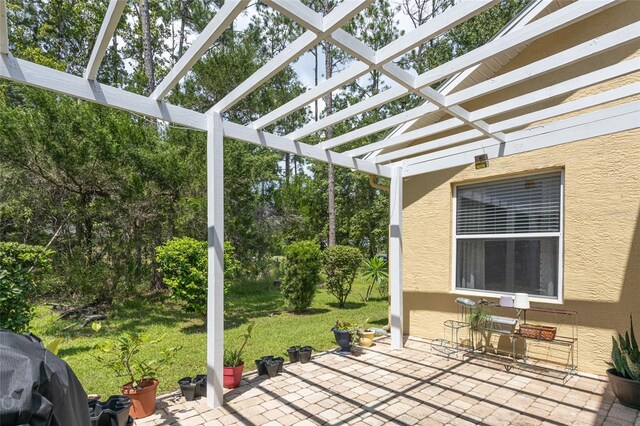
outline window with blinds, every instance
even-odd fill
[[[457,186],[455,205],[456,213],[454,255],[455,289],[469,291],[509,293],[524,292],[544,298],[558,298],[560,291],[562,212],[562,176],[559,172]]]

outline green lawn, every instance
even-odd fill
[[[126,380],[117,377],[94,358],[94,345],[102,339],[115,336],[127,330],[159,336],[164,335],[162,342],[146,352],[151,353],[170,347],[183,346],[171,368],[160,373],[160,392],[166,392],[177,388],[177,380],[182,377],[206,372],[206,331],[202,320],[185,311],[182,305],[163,295],[154,295],[124,302],[115,306],[109,313],[109,321],[102,321],[102,328],[97,334],[89,327],[62,332],[62,328],[71,322],[61,320],[45,306],[37,306],[31,329],[47,343],[57,337],[65,338],[58,355],[68,362],[81,381],[87,393],[99,393],[105,396],[119,393],[119,387]],[[267,355],[286,356],[286,348],[293,345],[311,345],[317,352],[337,347],[330,329],[337,319],[360,323],[367,321],[370,326],[382,327],[387,321],[387,301],[378,297],[365,303],[360,300],[359,292],[363,292],[367,284],[357,280],[345,308],[337,308],[336,300],[322,289],[318,291],[310,311],[302,316],[282,311],[282,295],[265,282],[237,284],[231,288],[227,298],[234,306],[226,311],[225,345],[238,346],[250,320],[255,322],[253,337],[246,348],[245,361],[245,371],[255,369],[254,359]]]

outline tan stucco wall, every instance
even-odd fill
[[[563,170],[565,179],[564,206],[564,244],[563,263],[564,301],[563,305],[532,303],[533,306],[574,310],[578,311],[578,370],[603,375],[610,354],[611,336],[615,330],[625,331],[628,327],[629,314],[635,312],[640,325],[640,130],[635,130],[491,160],[489,169],[476,170],[472,167],[460,167],[405,179],[403,220],[404,324],[406,334],[429,338],[443,338],[443,321],[457,318],[456,294],[452,292],[452,252],[453,188],[455,184],[548,170]],[[578,28],[568,29],[558,39],[546,38],[537,42],[518,56],[509,69],[539,59],[547,51],[553,53],[570,42],[578,42],[614,25],[627,24],[639,19],[640,9],[629,5],[616,6],[598,19],[591,19],[583,24],[586,35],[578,37]],[[567,96],[562,102],[640,80],[639,73]],[[495,99],[485,99],[466,106],[472,109],[520,94],[522,87],[515,87],[495,95]],[[637,45],[632,49],[625,48],[608,57],[622,60],[637,56],[639,50]],[[543,359],[554,360],[554,352],[541,347],[540,354]],[[546,83],[553,84],[559,76],[550,74]],[[566,325],[558,331],[564,334],[571,333]],[[529,89],[535,89],[545,84],[543,79]],[[565,78],[577,71],[567,67]],[[514,315],[506,310],[499,314]]]

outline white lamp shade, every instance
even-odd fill
[[[528,294],[524,293],[516,293],[514,298],[513,307],[517,309],[530,309],[530,305],[529,298]]]
[[[513,297],[511,296],[506,296],[502,295],[504,296],[500,296],[500,301],[499,303],[501,307],[513,307]]]

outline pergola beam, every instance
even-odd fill
[[[6,55],[9,54],[8,24],[7,17],[7,13],[6,0],[0,0],[0,54]]]
[[[509,111],[525,107],[593,85],[635,72],[640,71],[640,58],[634,58],[572,79],[509,99],[471,112],[470,120],[482,120]],[[461,126],[463,122],[458,119],[452,118],[376,142],[344,152],[344,154],[351,156],[358,156],[382,149],[387,149]]]
[[[95,80],[99,69],[103,60],[106,51],[110,43],[127,3],[127,0],[111,0],[109,4],[95,43],[86,69],[84,73],[84,78],[88,80]],[[0,0],[2,2],[6,0]]]
[[[427,154],[410,159],[402,160],[404,165],[403,173],[406,177],[474,163],[474,156],[481,154],[488,154],[489,158],[496,158],[530,151],[634,129],[638,128],[640,121],[640,101],[633,101],[625,104],[543,125],[533,129],[526,129],[510,134],[506,143],[496,143],[489,139],[479,141]]]
[[[373,0],[358,0],[357,4],[353,2],[347,2],[349,8],[343,3],[324,18],[328,24],[319,15],[306,13],[309,9],[304,7],[300,10],[301,3],[287,1],[286,5],[280,0],[265,0],[265,3],[287,15],[291,13],[297,13],[303,15],[300,19],[304,21],[310,30],[306,32],[280,52],[253,74],[229,93],[212,107],[208,112],[222,112],[226,111],[279,72],[327,36],[329,32],[337,30]],[[298,12],[285,12],[288,7]],[[325,32],[325,25],[328,25]]]
[[[382,165],[377,165],[370,161],[350,157],[344,154],[334,152],[325,150],[317,146],[310,145],[292,140],[286,137],[275,135],[270,133],[245,126],[229,122],[225,122],[225,135],[231,138],[238,139],[256,145],[275,149],[282,152],[285,152],[344,167],[354,170],[366,173],[389,178],[391,175],[391,170],[388,166]]]
[[[389,271],[390,305],[391,349],[402,349],[404,344],[403,337],[403,325],[404,319],[403,296],[402,251],[403,253],[402,232],[403,190],[403,169],[401,165],[393,165],[391,178],[389,206],[390,213],[389,228]]]
[[[447,102],[454,104],[460,104],[514,85],[532,78],[543,75],[554,70],[568,66],[576,62],[607,51],[640,38],[640,23],[635,23],[590,40],[522,67],[480,83],[447,96]]]
[[[497,0],[483,1],[470,1],[461,3],[451,8],[409,33],[396,40],[391,48],[384,52],[382,57],[378,57],[379,52],[375,52],[375,64],[359,61],[352,64],[346,69],[301,95],[255,121],[251,126],[256,129],[262,129],[278,120],[283,118],[338,88],[366,74],[374,69],[378,69],[386,75],[403,85],[409,90],[414,88],[413,77],[396,66],[382,67],[397,57],[409,51],[416,44],[425,43],[452,28],[459,23],[477,14],[495,4]],[[364,59],[370,57],[370,48],[354,37],[350,38],[344,33],[339,33],[337,37],[332,39],[337,46],[351,53]],[[308,25],[308,16],[315,12],[308,8],[303,17],[296,15],[305,7],[296,3],[296,13],[287,7],[291,3],[287,2],[282,12],[302,25]],[[274,0],[274,7],[281,9],[286,0]],[[345,40],[344,47],[340,40]]]
[[[235,0],[225,2],[224,4],[198,37],[161,82],[157,86],[151,96],[152,99],[159,100],[163,99],[194,65],[231,24],[234,20],[246,7],[250,0]]]
[[[592,1],[583,1],[575,2],[510,33],[508,37],[498,38],[465,54],[436,67],[416,77],[416,88],[422,88],[427,86],[484,61],[515,47],[531,42],[589,17],[619,3],[615,0],[596,0]]]
[[[592,107],[615,101],[638,94],[638,84],[630,84],[629,85],[614,89],[566,103],[557,105],[492,124],[489,129],[493,132],[502,132],[552,118],[586,109]],[[375,163],[384,163],[429,151],[433,151],[466,142],[482,136],[482,134],[474,130],[459,133],[380,155],[375,158]],[[510,139],[508,133],[506,139]]]
[[[468,53],[439,66],[418,76],[414,80],[414,90],[421,90],[431,84],[441,80],[458,72],[464,71],[496,55],[523,44],[531,42],[553,32],[587,18],[616,4],[616,0],[598,0],[591,2],[576,2],[509,33],[508,37],[498,38]],[[361,113],[365,112],[375,107],[369,108],[361,102],[350,106],[349,109],[354,109]],[[478,130],[482,131],[483,123],[478,123],[474,116],[469,114],[469,121],[476,124]],[[311,133],[304,128],[300,131],[293,132],[290,136],[307,135]],[[453,106],[453,102],[449,101],[449,95],[443,99],[446,106]],[[308,125],[309,129],[320,129],[319,124]],[[429,93],[421,92],[420,95],[428,98]],[[457,114],[459,118],[465,119],[466,114]],[[379,148],[368,150],[367,152],[373,152]],[[453,112],[461,112],[454,108]]]
[[[382,120],[341,135],[323,142],[319,145],[324,149],[331,149],[361,138],[368,136],[399,125],[427,114],[438,110],[437,107],[431,104],[425,104]]]
[[[0,77],[92,102],[203,131],[208,131],[206,115],[161,101],[155,101],[151,98],[95,82],[60,71],[9,56],[3,54],[0,58]],[[229,122],[224,122],[225,133],[230,137],[250,143],[298,155],[302,155],[321,162],[330,163],[371,174],[390,178],[390,167],[377,165],[369,161],[352,158],[343,154],[329,152],[314,146],[294,141],[288,138],[274,135]]]
[[[382,106],[407,94],[407,90],[402,87],[395,87],[387,90],[349,107],[336,112],[306,126],[296,130],[286,136],[292,139],[297,140],[328,127],[353,117],[369,110]]]

